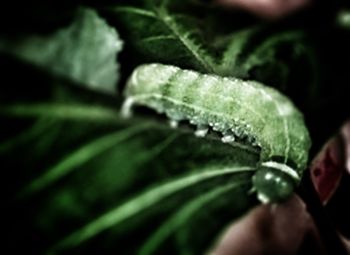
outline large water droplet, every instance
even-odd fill
[[[221,138],[222,142],[227,143],[231,143],[235,141],[235,137],[232,135],[225,135]]]

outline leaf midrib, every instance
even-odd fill
[[[116,8],[117,11],[123,11],[156,19],[164,25],[174,36],[174,37],[178,39],[184,47],[194,58],[204,70],[209,73],[216,73],[216,68],[214,63],[211,63],[210,59],[202,57],[202,52],[198,52],[198,48],[201,46],[196,46],[195,43],[182,34],[181,34],[176,25],[171,22],[172,18],[170,14],[163,8],[159,7],[155,7],[152,11],[147,11],[143,9],[130,6],[120,7]]]

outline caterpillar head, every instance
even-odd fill
[[[285,200],[289,198],[296,186],[296,182],[294,178],[288,174],[285,170],[282,170],[276,167],[266,166],[262,164],[257,170],[253,178],[253,186],[257,193],[258,199],[264,204],[272,202],[280,202]],[[287,167],[289,166],[283,165]]]

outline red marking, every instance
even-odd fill
[[[322,203],[326,204],[332,196],[336,190],[345,171],[344,148],[341,137],[335,137],[326,144],[318,155],[314,160],[311,166],[311,177],[312,181]]]

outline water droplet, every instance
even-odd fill
[[[270,202],[270,201],[269,197],[262,193],[258,193],[258,194],[257,196],[260,201],[264,204],[266,204]]]
[[[179,122],[175,120],[169,120],[169,124],[171,128],[177,128],[179,124]]]
[[[232,135],[224,135],[221,139],[223,143],[231,143],[235,141],[235,137]]]
[[[208,127],[203,125],[199,125],[197,128],[197,130],[195,132],[195,136],[200,137],[204,137],[208,132]]]
[[[213,128],[214,131],[220,131],[220,127],[219,123],[214,123]]]
[[[273,177],[271,173],[267,173],[265,176],[265,180],[269,180],[273,178],[271,177]]]

